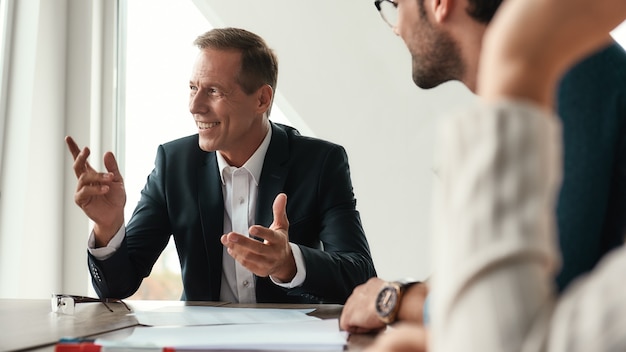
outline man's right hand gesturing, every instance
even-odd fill
[[[78,181],[77,187],[74,198],[75,202],[94,223],[94,231],[96,243],[96,248],[106,246],[111,239],[124,223],[124,208],[126,200],[123,178],[120,173],[115,156],[110,151],[104,154],[104,164],[108,172],[102,173],[93,169],[87,161],[91,151],[86,147],[81,150],[73,139],[69,136],[64,139],[74,160],[73,168]]]

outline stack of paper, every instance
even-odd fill
[[[342,351],[347,342],[347,333],[340,331],[337,319],[323,320],[305,314],[313,310],[211,307],[189,306],[164,307],[153,311],[140,311],[135,313],[139,323],[145,326],[135,328],[131,335],[122,340],[98,339],[95,343],[108,348],[132,349],[159,348],[169,347],[177,349],[230,350],[291,350],[327,350]]]
[[[278,309],[256,308],[239,308],[217,307],[195,306],[170,306],[148,311],[139,311],[134,314],[141,325],[156,326],[181,326],[204,325],[245,324],[309,321],[319,320],[319,318],[306,315],[308,313],[313,311],[313,309]]]
[[[167,327],[139,327],[135,329],[132,335],[123,340],[97,340],[96,343],[105,347],[130,349],[131,348],[167,347],[190,350],[195,349],[209,350],[213,349],[226,350],[282,350],[286,351],[309,350],[325,350],[342,351],[347,341],[347,334],[339,330],[337,318],[328,320],[322,320],[279,323],[244,324],[203,326]]]

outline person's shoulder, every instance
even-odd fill
[[[165,149],[169,150],[188,149],[190,148],[199,150],[198,139],[198,134],[195,134],[183,137],[170,141],[163,143],[162,146]]]
[[[564,74],[559,84],[558,93],[558,109],[562,119],[572,115],[584,116],[590,112],[597,110],[598,106],[613,107],[619,107],[620,111],[625,106],[626,96],[626,51],[614,40],[611,44],[593,53],[579,62]],[[624,114],[616,110],[611,110],[618,114],[620,122]]]
[[[615,61],[619,66],[623,66],[624,63],[626,63],[626,52],[625,48],[616,41],[612,41],[610,45],[599,52],[598,55],[603,55],[610,59]]]
[[[619,83],[622,87],[626,87],[626,49],[616,42],[614,42],[610,47],[605,50],[605,54],[607,57],[607,61],[609,64],[610,68],[614,70],[614,75]]]
[[[612,41],[609,45],[593,53],[581,61],[570,70],[566,76],[573,76],[589,80],[600,80],[605,83],[611,83],[620,86],[626,86],[626,51],[619,43]]]
[[[195,160],[204,157],[207,153],[199,148],[198,134],[195,134],[180,138],[161,144],[161,148],[166,157],[172,161],[177,160],[181,161],[186,160]]]
[[[612,71],[614,74],[617,73],[623,77],[626,75],[626,50],[618,43],[612,40],[612,43],[607,47],[592,55],[586,60],[590,65],[594,66],[598,69],[608,71]]]
[[[323,150],[330,149],[339,148],[344,149],[341,145],[327,140],[315,137],[305,136],[301,135],[299,131],[296,128],[278,123],[274,123],[279,132],[282,132],[287,138],[290,145],[299,147],[319,149]]]

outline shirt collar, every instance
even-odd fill
[[[252,175],[256,185],[258,186],[259,181],[265,157],[271,140],[272,132],[272,127],[270,123],[268,131],[264,139],[260,145],[250,158],[244,163],[241,168],[244,168]],[[216,154],[221,180],[223,185],[225,184],[224,173],[227,169],[231,167],[218,150]]]

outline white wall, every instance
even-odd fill
[[[356,196],[379,276],[389,279],[411,276],[419,279],[429,275],[429,203],[433,176],[432,149],[437,122],[446,112],[469,103],[474,97],[459,83],[447,84],[429,91],[420,90],[412,83],[410,56],[403,43],[381,19],[371,0],[355,1],[230,0],[194,0],[213,25],[241,27],[261,35],[277,53],[279,60],[278,92],[284,98],[276,101],[296,126],[317,136],[344,145],[349,155]],[[291,106],[285,108],[285,101]]]

